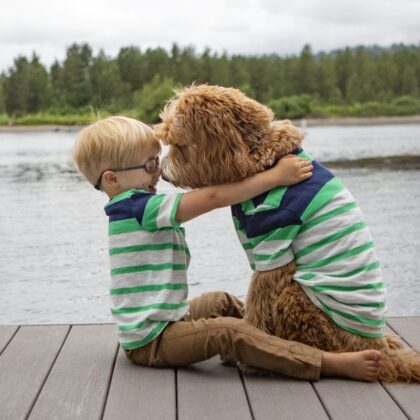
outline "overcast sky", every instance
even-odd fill
[[[354,0],[350,1],[330,0],[209,0],[205,1],[193,0],[39,0],[0,0],[0,71],[8,69],[19,54],[29,55],[35,50],[40,56],[43,63],[49,66],[56,59],[63,60],[66,47],[73,43],[88,42],[93,48],[95,53],[102,47],[109,56],[115,56],[122,46],[136,45],[142,48],[162,46],[168,50],[174,41],[181,46],[194,45],[199,53],[207,46],[213,51],[250,54],[275,53],[282,55],[299,53],[304,44],[310,43],[314,52],[327,51],[346,46],[379,44],[384,47],[399,42],[420,45],[420,0]]]

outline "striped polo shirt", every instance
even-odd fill
[[[379,263],[374,247],[374,243],[362,214],[353,196],[332,173],[300,148],[292,152],[311,161],[313,165],[313,176],[304,182],[288,187],[278,187],[247,201],[232,207],[233,220],[236,230],[253,270],[266,271],[281,267],[295,259],[298,266],[293,279],[299,283],[313,303],[322,310],[340,327],[355,334],[372,338],[382,337],[385,323],[385,288]]]
[[[184,230],[175,220],[176,211],[182,194],[165,195],[161,194],[153,194],[140,190],[131,190],[114,197],[105,207],[105,211],[109,218],[109,249],[111,272],[111,311],[118,329],[119,341],[123,349],[133,349],[146,345],[158,336],[170,322],[182,319],[188,313],[187,292],[187,270],[190,258],[190,254],[186,243]]]

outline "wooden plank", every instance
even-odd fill
[[[420,420],[420,384],[389,384],[391,385],[384,385],[388,392],[410,419],[415,420]],[[415,318],[392,318],[388,320],[389,324],[397,334],[401,336],[406,342],[418,349],[420,349],[420,317]]]
[[[0,328],[0,355],[6,347],[7,345],[14,335],[19,327],[17,326],[11,326],[1,325]]]
[[[371,419],[391,419],[406,418],[401,410],[399,410],[393,399],[387,395],[387,391],[382,388],[380,384],[372,384],[333,378],[335,379],[322,379],[320,383],[314,385],[314,386],[331,418],[348,419],[356,418]],[[392,333],[390,329],[386,327],[386,331]],[[339,401],[343,398],[343,402]]]
[[[0,357],[0,406],[1,418],[10,420],[26,418],[57,356],[69,330],[69,326],[25,326],[20,328]]]
[[[301,419],[322,420],[329,418],[322,406],[310,382],[292,379],[279,376],[268,376],[244,375],[244,382],[252,412],[255,420],[266,419],[276,419],[289,420]]]
[[[118,345],[114,325],[86,325],[72,327],[67,339],[31,413],[29,418],[43,420],[51,418],[56,418],[61,420],[70,419],[99,419],[102,414],[108,390]]]
[[[409,317],[407,318],[390,318],[387,320],[392,329],[398,333],[403,340],[407,342],[410,346],[420,351],[420,317]]]
[[[135,365],[128,360],[124,354],[124,350],[120,349],[115,366],[109,393],[104,414],[104,420],[109,420],[134,418],[139,420],[162,419],[176,419],[176,404],[175,369],[161,369],[144,367]]]
[[[196,364],[186,368],[178,369],[177,374],[178,420],[206,420],[210,419],[225,420],[239,419],[244,420],[252,418],[244,388],[237,368],[223,366],[218,356],[210,360]]]
[[[348,380],[335,378],[325,378],[313,384],[330,418],[337,420],[352,420],[356,419],[371,420],[395,420],[406,419],[406,417],[385,390],[379,383],[368,383]]]

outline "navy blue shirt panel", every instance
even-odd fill
[[[296,213],[300,217],[313,199],[326,183],[332,179],[334,175],[317,161],[312,161],[313,168],[312,173],[313,173],[312,177],[302,182],[289,187],[284,195],[282,199],[280,208],[286,208]]]
[[[156,194],[141,192],[135,192],[130,198],[132,201],[132,211],[133,217],[135,217],[140,225],[142,224],[142,221],[145,209],[147,202]]]
[[[245,216],[239,204],[232,207],[232,214],[238,218],[240,225],[246,232],[247,238],[253,238],[270,232],[278,228],[294,225],[299,225],[302,223],[299,217],[293,212],[287,209],[282,208],[263,211],[250,216]]]
[[[238,219],[241,228],[245,230],[248,238],[251,238],[265,234],[275,229],[293,225],[298,225],[302,224],[301,216],[315,196],[326,183],[335,176],[317,161],[313,161],[313,176],[307,180],[289,187],[282,198],[279,208],[261,211],[249,216],[245,215],[242,210],[241,203],[232,207],[232,215]],[[256,197],[252,200],[255,207],[263,203],[268,193],[264,193]],[[294,149],[299,153],[303,150]]]
[[[106,214],[109,216],[109,222],[118,221],[128,219],[135,217],[140,225],[141,224],[144,213],[145,208],[148,201],[154,194],[141,192],[136,192],[130,197],[122,200],[108,206],[105,209]]]

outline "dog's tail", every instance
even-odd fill
[[[406,383],[420,383],[420,352],[409,349],[383,349],[381,352],[380,370],[378,380],[385,383],[405,382]]]

